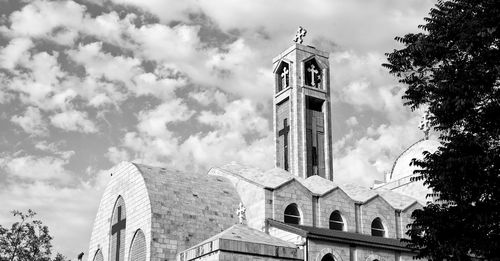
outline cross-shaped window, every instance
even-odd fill
[[[290,71],[289,64],[285,62],[281,62],[276,73],[277,83],[277,88],[276,92],[279,92],[289,87],[290,83]]]
[[[317,88],[321,88],[321,82],[322,78],[321,73],[321,69],[315,59],[314,58],[309,60],[304,63],[304,73],[305,85]]]
[[[111,231],[111,244],[110,248],[111,252],[111,261],[123,261],[124,259],[125,244],[124,239],[126,225],[126,221],[125,204],[123,198],[119,197],[115,206],[113,213]]]

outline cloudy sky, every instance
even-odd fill
[[[331,53],[334,139],[334,173],[337,183],[353,182],[370,186],[376,178],[381,180],[401,151],[424,135],[416,128],[422,112],[412,112],[402,105],[401,95],[404,90],[380,65],[385,61],[384,53],[398,47],[393,37],[416,31],[434,0],[326,0],[296,1],[258,0],[246,1],[224,0],[190,0],[184,1],[148,0],[84,0],[62,1],[0,0],[0,225],[10,225],[12,209],[34,209],[51,230],[56,250],[74,259],[77,253],[87,250],[92,224],[104,186],[109,178],[105,170],[124,160],[204,173],[211,167],[235,161],[265,169],[273,166],[272,104],[273,82],[271,59],[290,45],[299,24],[309,31],[304,43]]]

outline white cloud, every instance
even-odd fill
[[[192,0],[177,1],[159,0],[150,0],[146,1],[138,0],[110,0],[113,2],[119,4],[131,5],[136,6],[140,6],[148,11],[160,16],[163,22],[167,23],[171,21],[187,21],[188,13],[194,13],[199,11],[195,4],[196,2]]]
[[[8,174],[24,179],[33,180],[54,180],[64,182],[68,182],[71,178],[64,167],[68,163],[67,159],[63,159],[55,157],[45,157],[26,156],[22,157],[4,158],[0,161],[2,167],[6,170]]]
[[[150,110],[140,112],[138,116],[137,132],[128,132],[123,139],[123,146],[131,151],[132,156],[127,158],[139,162],[156,165],[161,165],[170,164],[180,169],[183,167],[173,163],[179,156],[179,138],[170,130],[168,125],[173,123],[186,121],[192,117],[194,111],[190,110],[184,102],[180,99],[176,99],[165,102]],[[123,150],[116,149],[108,150],[108,158],[113,161],[125,155]]]
[[[229,103],[224,109],[224,113],[216,114],[210,111],[202,111],[198,119],[202,123],[215,127],[218,131],[229,132],[236,132],[243,135],[252,133],[260,135],[267,134],[269,131],[269,122],[264,118],[260,116],[255,104],[246,98],[245,100],[236,100]]]
[[[29,54],[28,50],[33,46],[33,42],[28,38],[15,38],[10,41],[8,45],[0,50],[0,65],[5,68],[12,70],[21,60],[25,60],[29,58]]]
[[[56,108],[65,109],[68,105],[68,101],[74,98],[76,94],[74,91],[65,89],[61,81],[66,75],[61,69],[57,59],[58,53],[49,54],[46,52],[41,52],[35,54],[30,58],[19,63],[25,70],[14,72],[17,74],[11,79],[4,80],[6,84],[5,88],[18,93],[22,102],[26,104],[30,104],[44,110],[51,110]]]
[[[272,168],[274,148],[272,144],[272,137],[268,121],[260,115],[256,104],[249,100],[235,100],[225,105],[223,112],[217,113],[210,111],[204,111],[196,118],[199,122],[209,125],[214,130],[190,135],[186,140],[182,141],[168,128],[168,124],[173,122],[186,121],[192,116],[192,112],[179,99],[163,104],[152,110],[139,113],[138,132],[128,132],[123,139],[123,146],[131,151],[135,161],[157,165],[167,165],[174,166],[179,169],[200,170],[206,170],[210,167],[221,165],[234,160],[242,163],[265,168]],[[108,150],[108,156],[112,161],[124,155],[124,151],[116,148]]]
[[[186,70],[196,66],[195,62],[206,58],[201,49],[200,42],[198,35],[200,27],[180,24],[174,27],[169,27],[162,24],[147,24],[138,28],[132,27],[128,28],[127,33],[134,39],[137,44],[136,49],[137,53],[148,59],[158,61],[167,62],[185,67]]]
[[[130,160],[130,156],[128,152],[126,150],[117,148],[118,147],[110,147],[105,155],[112,163],[117,164],[120,162]]]
[[[381,125],[377,127],[371,127],[367,129],[367,135],[359,139],[353,144],[344,146],[344,151],[339,149],[339,146],[333,145],[336,149],[334,159],[334,178],[340,183],[351,183],[355,182],[367,186],[371,186],[374,179],[383,180],[384,174],[391,170],[392,165],[399,154],[412,144],[420,139],[423,136],[416,126],[418,121],[416,116],[403,125]],[[346,142],[342,139],[337,142]]]
[[[184,142],[180,148],[182,153],[183,162],[193,164],[197,164],[189,166],[205,170],[211,167],[218,166],[234,161],[251,166],[259,167],[263,169],[267,169],[272,167],[274,163],[274,147],[272,143],[273,140],[271,134],[262,138],[253,140],[249,143],[245,141],[245,137],[237,132],[228,132],[215,131],[202,135],[200,134],[191,136]]]
[[[25,6],[22,10],[13,12],[10,16],[11,25],[9,29],[1,26],[0,31],[15,36],[47,37],[57,41],[61,44],[69,44],[73,43],[74,39],[77,35],[72,31],[63,29],[68,27],[73,28],[77,27],[82,23],[85,7],[72,1],[34,1]]]
[[[189,97],[195,100],[202,105],[207,106],[213,103],[220,107],[224,107],[228,102],[228,98],[226,94],[218,90],[211,89],[207,89],[197,92],[190,92]]]
[[[381,53],[369,53],[365,55],[359,55],[351,51],[344,51],[346,52],[335,53],[332,60],[332,74],[333,80],[332,91],[338,95],[339,100],[347,103],[351,105],[359,111],[373,111],[383,113],[385,117],[392,122],[399,123],[405,122],[410,115],[410,110],[404,107],[401,97],[403,93],[402,89],[395,87],[397,84],[396,80],[380,65],[387,60]]]
[[[5,225],[14,222],[14,218],[10,215],[10,211],[14,209],[24,211],[31,209],[38,213],[36,218],[42,220],[44,224],[48,226],[50,230],[50,234],[53,238],[54,250],[63,254],[72,259],[76,257],[76,254],[87,249],[91,231],[91,224],[95,217],[96,211],[105,186],[109,179],[109,173],[100,171],[93,175],[92,182],[87,182],[74,187],[62,187],[58,185],[52,185],[46,182],[37,181],[28,183],[16,182],[11,184],[7,187],[3,187],[0,191],[0,197],[3,201],[0,205],[0,224]],[[68,233],[68,229],[71,229],[72,233]]]
[[[20,116],[15,115],[10,120],[18,125],[27,133],[35,135],[43,135],[47,134],[47,126],[41,114],[39,109],[35,107],[28,107],[25,112],[24,115]]]
[[[153,137],[170,137],[171,133],[167,128],[167,124],[180,121],[185,121],[189,119],[195,112],[189,109],[188,109],[187,105],[179,99],[175,100],[169,101],[161,104],[152,110],[140,112],[138,117],[139,123],[137,127],[139,131]]]
[[[268,88],[274,84],[269,64],[265,63],[265,58],[258,50],[247,44],[244,39],[241,38],[225,46],[226,51],[220,52],[212,54],[211,58],[206,61],[206,68],[202,69],[209,71],[210,75],[206,76],[204,81],[211,80],[213,84],[217,85],[227,92],[250,98],[256,101],[261,101],[262,99],[271,97],[272,93],[272,88]]]
[[[136,58],[130,58],[122,56],[115,56],[102,52],[102,42],[95,42],[85,45],[80,45],[77,51],[68,51],[68,53],[71,58],[85,67],[87,74],[93,77],[98,78],[104,77],[109,80],[114,80],[121,81],[129,85],[131,84],[131,77],[142,72],[140,65],[140,60]]]
[[[174,163],[174,157],[178,156],[179,148],[179,140],[175,137],[152,137],[142,133],[130,132],[125,135],[123,142],[123,146],[131,150],[132,151],[130,159],[135,162],[138,162],[155,166],[174,166],[179,169],[183,169],[185,165],[181,165]]]
[[[50,120],[53,126],[68,131],[75,131],[85,133],[92,133],[97,132],[97,128],[93,122],[89,120],[86,112],[79,111],[73,110],[63,112],[50,116]]]
[[[164,101],[169,100],[175,97],[174,91],[178,88],[186,84],[187,81],[182,77],[176,76],[177,71],[175,69],[166,67],[161,65],[156,68],[154,73],[145,73],[135,76],[133,80],[135,84],[131,87],[131,91],[135,92],[138,96],[145,95],[151,95]]]
[[[75,151],[71,150],[67,150],[61,149],[60,143],[48,143],[46,140],[38,142],[35,144],[35,148],[39,149],[39,150],[53,154],[58,156],[62,159],[67,160],[71,158],[75,153]]]
[[[346,120],[346,124],[351,127],[358,125],[359,122],[358,121],[356,117],[352,116],[350,117]]]
[[[239,162],[243,164],[260,167],[264,169],[271,168],[274,162],[274,150],[272,134],[268,121],[260,115],[255,103],[246,99],[232,101],[226,105],[223,112],[218,114],[208,111],[202,112],[198,118],[200,122],[211,126],[215,129],[205,134],[198,134],[190,136],[180,147],[182,156],[191,162],[195,162],[202,169],[220,165],[233,161]],[[248,135],[254,136],[249,140]]]

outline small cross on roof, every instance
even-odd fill
[[[303,40],[303,37],[305,37],[307,33],[307,30],[300,26],[299,26],[294,39],[293,41],[297,43],[302,44]]]
[[[236,213],[238,216],[239,220],[239,224],[243,224],[244,220],[246,220],[246,209],[241,201],[237,210],[236,209]]]

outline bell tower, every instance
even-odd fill
[[[303,38],[306,34],[306,30],[299,26],[293,45],[273,59],[273,71],[275,79],[275,92],[273,102],[275,142],[275,165],[292,173],[297,176],[305,178],[317,175],[333,181],[332,164],[332,141],[331,108],[329,71],[329,54],[310,46],[302,45]]]

